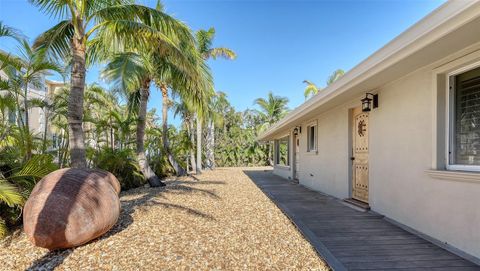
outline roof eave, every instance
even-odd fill
[[[480,1],[448,1],[402,33],[391,41],[354,67],[337,81],[324,89],[319,93],[292,111],[256,138],[260,141],[264,141],[273,139],[271,137],[299,118],[307,114],[322,104],[324,104],[333,98],[347,91],[357,84],[366,81],[372,76],[391,66],[442,37],[472,20],[480,16]]]

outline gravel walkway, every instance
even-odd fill
[[[272,270],[329,270],[326,265],[288,219],[250,180],[241,169],[227,168],[204,173],[195,180],[191,178],[168,180],[167,188],[140,188],[121,193],[122,212],[116,226],[103,237],[88,244],[74,249],[54,252],[34,247],[28,241],[23,233],[19,232],[0,243],[0,269],[5,270],[104,270]]]

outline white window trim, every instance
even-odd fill
[[[480,61],[462,67],[447,74],[446,83],[446,107],[447,111],[446,118],[446,154],[446,169],[453,171],[461,171],[480,172],[480,165],[469,165],[455,164],[451,164],[451,155],[453,155],[452,148],[454,146],[455,142],[454,143],[455,138],[453,134],[455,132],[450,128],[454,126],[453,125],[455,111],[454,110],[452,101],[454,93],[454,88],[450,88],[451,83],[450,79],[455,76],[474,69],[480,67]]]
[[[307,153],[313,153],[318,154],[318,124],[316,120],[311,122],[306,125],[307,137]],[[315,127],[314,132],[314,141],[315,145],[313,149],[310,149],[310,145],[309,147],[310,141],[310,137],[309,139],[310,131],[310,127],[313,127],[311,126]]]

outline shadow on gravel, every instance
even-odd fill
[[[66,250],[61,250],[51,251],[47,253],[39,259],[35,260],[26,270],[52,270],[59,266],[74,250],[75,249],[68,249]]]
[[[214,192],[209,190],[191,187],[186,185],[211,184],[217,184],[222,185],[226,182],[218,181],[183,181],[176,180],[172,181],[167,181],[167,186],[160,188],[150,188],[147,190],[139,190],[138,193],[133,189],[128,195],[133,196],[136,194],[142,196],[128,200],[121,200],[121,211],[117,222],[112,229],[102,236],[90,242],[94,242],[108,238],[117,234],[128,228],[133,222],[132,214],[137,210],[146,208],[157,205],[176,210],[186,212],[187,214],[197,216],[209,220],[216,220],[213,216],[188,207],[173,203],[159,201],[159,199],[167,199],[164,195],[169,193],[178,194],[184,194],[197,193],[218,200],[222,199]],[[61,265],[64,261],[76,248],[71,249],[51,251],[47,253],[39,259],[35,260],[26,270],[52,270]]]

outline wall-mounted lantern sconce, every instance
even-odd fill
[[[372,101],[373,103],[373,108],[377,108],[378,106],[378,94],[366,93],[366,94],[365,98],[361,99],[362,105],[362,110],[363,112],[367,112],[371,111],[372,107]]]
[[[301,134],[301,126],[298,126],[294,128],[293,133],[296,137],[298,135]]]

